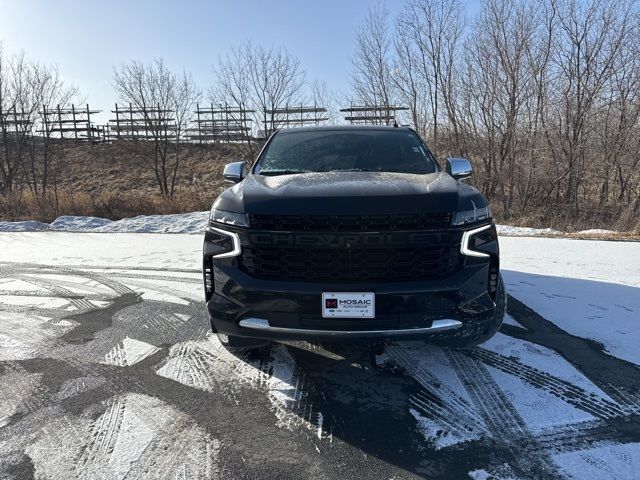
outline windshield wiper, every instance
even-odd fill
[[[368,172],[379,171],[366,168],[350,168],[348,169],[338,169],[332,170],[330,171],[337,172]]]
[[[306,170],[260,170],[259,175],[273,176],[278,175],[283,175],[298,174],[309,173],[312,171]]]

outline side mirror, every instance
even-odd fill
[[[468,159],[460,158],[447,158],[446,163],[446,172],[456,179],[460,179],[465,178],[471,176],[473,169],[471,163]]]
[[[245,177],[246,161],[239,161],[231,163],[227,164],[224,168],[223,175],[226,181],[233,183],[238,183]]]

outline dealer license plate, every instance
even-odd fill
[[[325,318],[374,318],[375,314],[375,294],[371,292],[324,292],[322,295],[322,316]]]

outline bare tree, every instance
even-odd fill
[[[352,63],[351,83],[355,101],[371,106],[388,106],[394,103],[392,72],[392,41],[388,18],[388,12],[382,3],[378,3],[375,7],[369,9],[368,13],[363,23],[356,32],[356,48]]]
[[[171,72],[164,64],[163,60],[159,59],[150,65],[137,62],[122,65],[114,71],[114,85],[119,101],[129,105],[142,114],[145,129],[150,138],[146,140],[133,140],[131,144],[143,162],[153,171],[161,193],[166,196],[174,195],[182,158],[181,154],[184,134],[194,108],[201,95],[190,74],[185,71],[178,73]]]
[[[393,64],[393,84],[400,102],[409,107],[412,123],[415,129],[426,138],[429,134],[429,123],[432,118],[430,104],[429,85],[425,80],[424,73],[425,69],[421,67],[421,55],[411,31],[409,21],[413,20],[403,12],[396,25],[396,34],[394,41],[395,58]]]
[[[217,102],[243,106],[250,105],[256,110],[255,120],[257,124],[262,124],[266,135],[274,129],[276,116],[274,110],[281,109],[299,103],[303,100],[306,75],[300,64],[300,60],[283,48],[257,46],[249,42],[233,49],[226,57],[220,59],[213,72],[217,75],[216,83],[211,91],[212,99]]]
[[[212,103],[222,106],[235,108],[241,111],[248,110],[251,103],[251,92],[252,90],[249,78],[246,72],[248,67],[247,59],[242,49],[234,48],[224,57],[218,59],[217,65],[213,66],[213,72],[216,78],[215,82],[209,90],[209,97]],[[254,145],[253,136],[249,130],[246,136],[246,145],[249,158],[253,158],[255,152]],[[249,119],[244,114],[241,114],[240,121],[246,127]]]
[[[339,117],[338,116],[338,109],[335,103],[335,93],[331,90],[329,88],[326,82],[323,80],[314,79],[309,85],[308,99],[305,99],[305,102],[319,108],[324,108],[327,110],[326,117],[330,123],[335,123]]]
[[[476,149],[481,153],[484,166],[484,185],[491,195],[499,193],[505,213],[512,210],[516,189],[516,182],[520,180],[518,159],[523,156],[522,132],[528,128],[525,110],[534,92],[534,76],[529,61],[532,42],[538,24],[535,7],[525,1],[487,0],[478,19],[473,35],[467,43],[468,60],[471,64],[467,87],[481,95],[468,95],[472,102],[466,121],[475,123],[473,130],[484,145]]]
[[[457,77],[460,67],[458,63],[466,24],[463,8],[458,0],[408,0],[397,21],[395,47],[397,60],[393,78],[398,89],[412,110],[412,115],[417,128],[427,134],[427,124],[430,124],[430,135],[433,148],[437,151],[439,143],[439,125],[445,125],[451,128],[454,141],[449,143],[459,144],[459,125],[455,104]]]
[[[250,43],[245,46],[245,50],[248,63],[248,73],[252,87],[251,95],[254,106],[263,113],[263,121],[265,129],[265,134],[275,129],[275,114],[274,110],[284,108],[301,102],[303,97],[303,88],[305,84],[306,73],[302,70],[299,59],[282,48],[272,48],[266,49],[260,46],[254,46]]]
[[[623,55],[625,43],[638,40],[631,36],[633,29],[635,2],[631,0],[590,0],[579,3],[573,0],[551,0],[551,10],[557,18],[556,41],[551,59],[555,72],[553,96],[550,103],[553,107],[546,117],[546,129],[550,147],[556,160],[564,163],[562,178],[566,178],[564,200],[571,204],[573,213],[578,215],[580,208],[579,191],[584,180],[584,168],[589,155],[589,137],[596,133],[596,123],[592,121],[600,106],[599,102],[616,69],[626,61]]]
[[[30,183],[33,191],[38,193],[37,182],[39,177],[40,185],[40,193],[45,194],[50,185],[57,186],[56,171],[53,164],[56,159],[56,151],[52,136],[52,131],[45,126],[44,121],[45,112],[53,110],[56,106],[64,106],[72,102],[78,95],[77,87],[67,85],[62,79],[57,68],[35,63],[32,67],[33,92],[35,101],[43,109],[38,112],[37,121],[43,129],[40,148],[30,148],[30,155],[29,170],[31,179]],[[40,150],[40,159],[35,158],[34,152]],[[57,189],[54,193],[57,209]],[[32,136],[32,141],[37,143],[38,139]],[[41,167],[38,174],[38,163]]]
[[[353,96],[369,103],[381,103],[392,96],[410,108],[412,125],[427,137],[434,151],[468,155],[479,159],[474,180],[499,208],[501,216],[508,219],[528,214],[547,220],[549,210],[566,225],[619,216],[629,224],[640,212],[640,41],[640,9],[638,0],[486,0],[472,23],[467,23],[459,0],[406,0],[391,35],[387,28],[388,16],[381,5],[369,12],[363,25],[357,30],[352,85]]]
[[[64,105],[77,96],[77,89],[64,83],[57,68],[30,61],[22,54],[6,56],[0,47],[0,133],[1,137],[0,162],[0,170],[2,177],[2,190],[11,191],[15,188],[17,175],[22,174],[21,178],[36,196],[43,196],[56,180],[54,167],[55,151],[51,133],[46,127],[43,116],[45,111],[59,105]]]
[[[14,187],[14,183],[23,161],[27,143],[28,135],[32,134],[34,113],[37,113],[37,105],[30,104],[25,112],[25,104],[29,98],[35,97],[27,91],[32,85],[30,78],[31,72],[23,54],[6,56],[0,43],[0,128],[1,138],[0,163],[0,172],[2,176],[1,190],[11,192]]]

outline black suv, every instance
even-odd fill
[[[414,130],[401,127],[306,127],[278,131],[270,137],[249,172],[244,161],[227,164],[223,176],[236,184],[221,193],[213,204],[204,242],[203,267],[206,300],[213,330],[227,347],[252,348],[274,340],[344,341],[353,339],[371,341],[425,339],[452,347],[469,347],[490,339],[500,327],[505,311],[506,296],[499,270],[499,250],[496,230],[488,202],[479,191],[459,180],[472,174],[469,160],[448,158],[444,173],[433,155]]]

